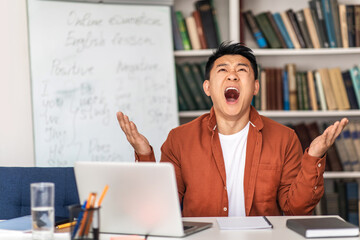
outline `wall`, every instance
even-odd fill
[[[33,138],[32,127],[31,102],[30,80],[29,71],[29,58],[27,28],[27,23],[26,0],[0,0],[0,29],[1,33],[0,42],[0,129],[0,166],[34,166]]]

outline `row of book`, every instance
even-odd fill
[[[342,71],[338,68],[323,68],[312,71],[296,71],[296,64],[287,64],[284,69],[278,68],[260,68],[259,74],[260,92],[254,98],[252,103],[256,109],[261,110],[338,110],[359,109],[360,103],[360,66],[354,66],[348,70]]]
[[[203,90],[203,82],[205,78],[205,67],[206,62],[200,63],[190,63],[176,64],[176,74],[178,95],[179,111],[208,110],[212,107],[212,103],[211,98],[207,96]]]
[[[329,148],[327,152],[326,171],[360,171],[360,122],[354,122],[350,121],[350,122],[344,129],[335,141],[334,145]],[[319,124],[315,122],[311,123],[305,123],[289,124],[288,126],[294,129],[298,136],[302,146],[303,150],[310,146],[311,142],[325,130],[329,125],[334,123],[323,123]]]
[[[360,5],[352,5],[338,4],[338,0],[311,0],[308,7],[294,12],[292,8],[282,12],[271,13],[270,11],[264,12],[254,15],[251,9],[242,13],[246,24],[260,48],[293,48],[297,49],[304,48],[337,48],[360,47]]]
[[[220,42],[220,37],[215,11],[212,2],[208,0],[201,0],[199,1],[194,1],[195,9],[190,16],[185,17],[181,11],[172,11],[172,24],[173,30],[174,50],[196,50],[200,49],[217,48]]]
[[[324,184],[325,192],[319,203],[315,208],[314,215],[338,215],[344,219],[352,223],[357,226],[359,226],[359,201],[358,182],[354,180],[339,180],[325,179]]]

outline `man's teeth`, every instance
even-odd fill
[[[238,93],[239,91],[237,88],[233,87],[229,87],[225,89],[225,92],[229,90],[236,90]]]

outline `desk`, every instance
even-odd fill
[[[216,218],[184,218],[185,221],[194,221],[211,222],[213,223],[213,227],[194,234],[189,236],[185,238],[175,238],[153,237],[148,237],[148,240],[172,240],[176,239],[191,240],[253,240],[305,240],[302,236],[291,230],[286,227],[286,220],[292,218],[299,218],[299,216],[293,217],[277,216],[272,217],[267,217],[269,221],[273,224],[273,229],[251,230],[220,230],[217,223]],[[101,236],[101,240],[110,240],[110,235],[105,234]],[[344,240],[344,238],[318,238],[322,240],[328,239],[331,240]],[[355,237],[353,238],[346,238],[346,240],[359,240],[359,237]],[[325,217],[323,216],[312,216],[315,217]]]
[[[148,240],[173,240],[177,239],[188,240],[302,240],[306,239],[286,227],[286,220],[292,218],[300,218],[299,216],[293,217],[277,216],[272,217],[267,217],[273,225],[273,229],[253,230],[219,230],[216,218],[184,218],[185,221],[192,221],[211,222],[213,223],[213,227],[191,235],[185,238],[149,237],[148,236]],[[20,235],[7,236],[6,240],[7,239],[20,240],[31,240],[31,234],[18,234]],[[55,240],[68,240],[70,239],[68,234],[62,233],[64,234],[57,234]],[[111,237],[116,235],[105,234],[101,234],[100,240],[110,240]],[[344,240],[344,238],[318,238],[324,240]],[[346,238],[346,240],[359,240],[359,237],[355,237],[353,238]],[[325,216],[311,216],[315,218]],[[0,235],[0,239],[5,239]],[[310,217],[308,216],[301,216],[304,217]]]

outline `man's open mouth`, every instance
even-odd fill
[[[227,89],[226,87],[224,94],[227,101],[228,102],[234,102],[238,99],[240,94],[238,89],[234,87],[228,87]]]

